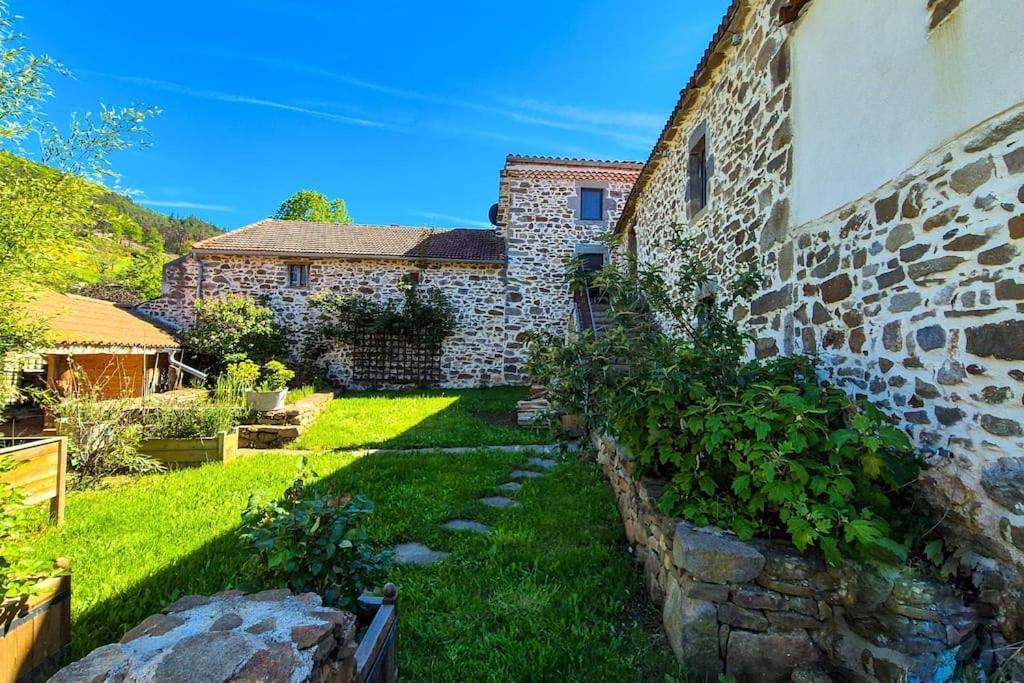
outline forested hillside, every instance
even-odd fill
[[[68,242],[53,247],[49,254],[47,271],[38,273],[39,283],[67,291],[76,291],[129,303],[157,296],[160,291],[160,277],[163,264],[176,255],[187,252],[194,242],[221,233],[219,228],[194,216],[180,218],[159,213],[138,205],[131,200],[97,184],[87,184],[86,190],[92,199],[92,208],[82,219],[82,223]],[[0,152],[0,182],[15,175],[26,176],[44,192],[47,185],[61,180],[56,171],[5,152]]]

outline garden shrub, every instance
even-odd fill
[[[295,376],[295,372],[289,369],[282,363],[278,361],[269,361],[262,369],[259,376],[259,382],[256,387],[257,391],[269,392],[283,390],[287,385]]]
[[[221,432],[230,431],[238,422],[240,409],[228,404],[196,402],[178,406],[163,406],[149,411],[145,418],[145,437],[157,439],[183,439],[212,438]]]
[[[124,419],[133,409],[132,402],[127,400],[98,400],[91,390],[80,389],[63,397],[51,392],[34,392],[37,399],[50,413],[57,424],[59,433],[68,438],[69,488],[87,488],[96,484],[104,477],[121,474],[139,474],[164,470],[160,463],[137,452],[143,436],[142,423]]]
[[[363,591],[377,587],[390,565],[391,552],[378,550],[370,544],[364,524],[373,510],[372,502],[361,496],[352,497],[310,486],[308,481],[316,475],[307,469],[304,457],[300,462],[298,476],[281,501],[265,501],[257,496],[251,497],[243,514],[239,536],[249,555],[242,572],[250,582],[267,587],[286,587],[296,593],[314,592],[320,595],[326,604],[351,609]]]
[[[199,366],[215,375],[221,374],[229,363],[240,354],[259,364],[287,355],[287,331],[276,322],[274,313],[269,306],[245,295],[228,294],[215,298],[197,300],[195,304],[195,322],[178,333],[179,340],[187,353],[194,358]]]
[[[528,372],[549,387],[554,402],[562,409],[580,414],[590,426],[615,433],[643,472],[670,481],[659,504],[664,512],[701,524],[713,524],[733,530],[739,537],[787,535],[798,548],[819,547],[832,564],[845,555],[901,561],[918,541],[907,516],[920,466],[906,435],[869,402],[854,403],[842,390],[819,383],[814,357],[785,357],[765,362],[746,359],[753,339],[732,318],[732,310],[758,291],[758,273],[750,269],[723,283],[699,260],[695,243],[677,235],[669,240],[681,264],[669,274],[657,267],[609,266],[594,279],[611,301],[611,327],[599,337],[588,331],[568,340],[552,335],[538,335],[532,340]]]

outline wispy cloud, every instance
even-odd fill
[[[236,210],[230,206],[178,200],[163,200],[135,199],[137,203],[149,206],[161,208],[173,208],[214,211],[219,212],[230,212]]]
[[[439,221],[455,227],[466,227],[489,228],[493,227],[490,222],[470,219],[463,217],[442,213],[416,210],[409,210],[408,213],[413,215],[433,221]]]
[[[381,121],[343,115],[288,103],[259,97],[230,93],[218,90],[197,88],[169,81],[144,77],[96,72],[90,73],[122,82],[201,99],[276,109],[319,118],[345,124],[375,128],[393,128],[391,124]]]
[[[599,109],[563,105],[532,99],[518,99],[499,97],[499,101],[510,107],[552,116],[565,121],[588,125],[619,127],[632,129],[638,132],[646,132],[657,135],[663,125],[665,117],[657,114]]]
[[[614,141],[628,148],[649,150],[657,136],[662,121],[653,115],[631,112],[616,112],[573,107],[531,100],[500,99],[491,103],[457,97],[445,94],[412,90],[366,80],[333,70],[296,62],[248,55],[233,55],[234,59],[260,64],[301,74],[335,81],[357,88],[397,98],[495,115],[523,124],[582,133]]]

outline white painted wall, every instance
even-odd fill
[[[864,196],[900,174],[929,151],[1011,106],[1024,102],[1024,0],[965,0],[944,24],[929,33],[927,0],[814,0],[793,32],[792,49],[794,152],[792,214],[795,225],[823,216],[848,202]]]

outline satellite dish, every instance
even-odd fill
[[[489,221],[492,225],[497,226],[498,210],[499,206],[497,202],[490,207],[488,214]]]

